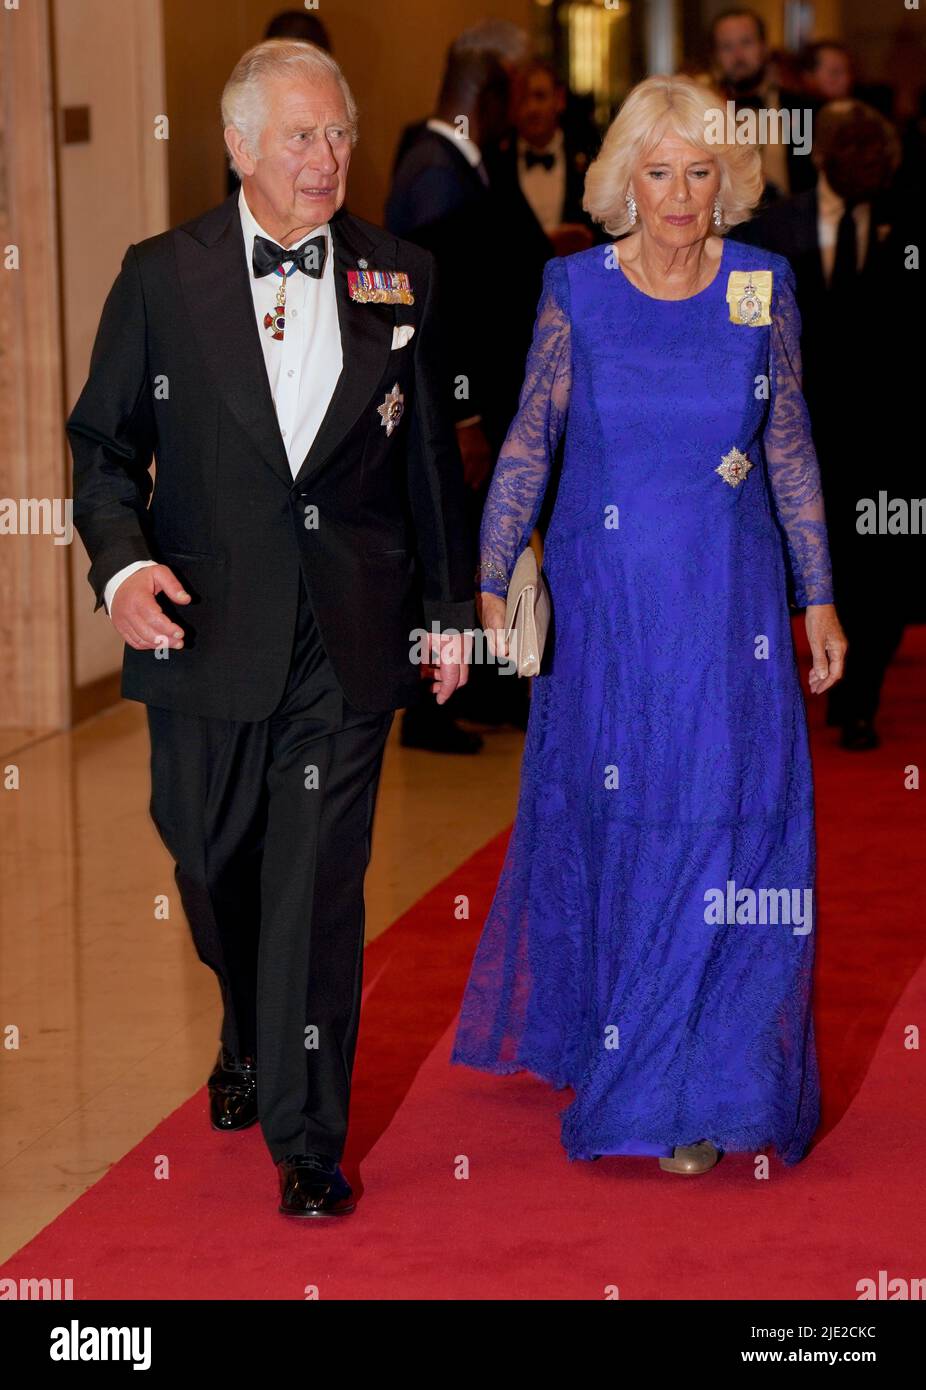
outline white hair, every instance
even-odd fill
[[[668,131],[676,134],[717,159],[720,175],[719,201],[724,229],[749,219],[761,196],[763,184],[760,153],[755,146],[710,141],[708,134],[711,119],[724,110],[722,98],[709,88],[687,77],[654,75],[634,86],[604,137],[600,153],[586,174],[583,206],[590,216],[615,237],[640,230],[641,223],[631,223],[626,202],[634,163],[656,145]]]
[[[307,42],[290,39],[268,39],[252,47],[239,60],[224,87],[221,100],[223,128],[234,127],[255,153],[259,150],[261,136],[266,120],[266,98],[265,85],[268,78],[291,75],[300,69],[309,77],[318,80],[334,79],[339,86],[344,98],[351,141],[355,144],[357,136],[357,106],[349,85],[339,65],[327,51]],[[230,151],[228,155],[232,170],[240,178],[241,174]]]

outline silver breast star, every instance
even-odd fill
[[[742,483],[753,466],[746,456],[735,446],[731,451],[723,456],[721,464],[715,470],[730,486],[735,487]]]
[[[387,435],[390,436],[398,424],[404,410],[404,397],[397,382],[387,395],[382,405],[377,408]]]

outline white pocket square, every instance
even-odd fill
[[[394,350],[405,346],[411,339],[416,331],[413,325],[401,325],[394,328],[391,349]]]

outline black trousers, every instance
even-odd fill
[[[326,656],[300,576],[300,602],[288,683],[278,708],[268,719],[254,723],[216,720],[148,706],[151,747],[151,816],[176,865],[176,879],[198,955],[217,975],[225,1008],[221,1042],[235,1055],[256,1055],[260,1125],[274,1162],[291,1153],[316,1152],[340,1160],[347,1132],[351,1075],[358,1031],[364,933],[363,881],[369,859],[372,822],[385,742],[394,716],[355,711],[344,699]]]

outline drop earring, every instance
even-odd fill
[[[714,203],[713,212],[713,219],[714,225],[718,228],[723,227],[723,214],[719,198],[717,198]]]
[[[637,204],[632,194],[628,193],[626,196],[627,211],[630,224],[633,225],[636,223],[638,215]]]

